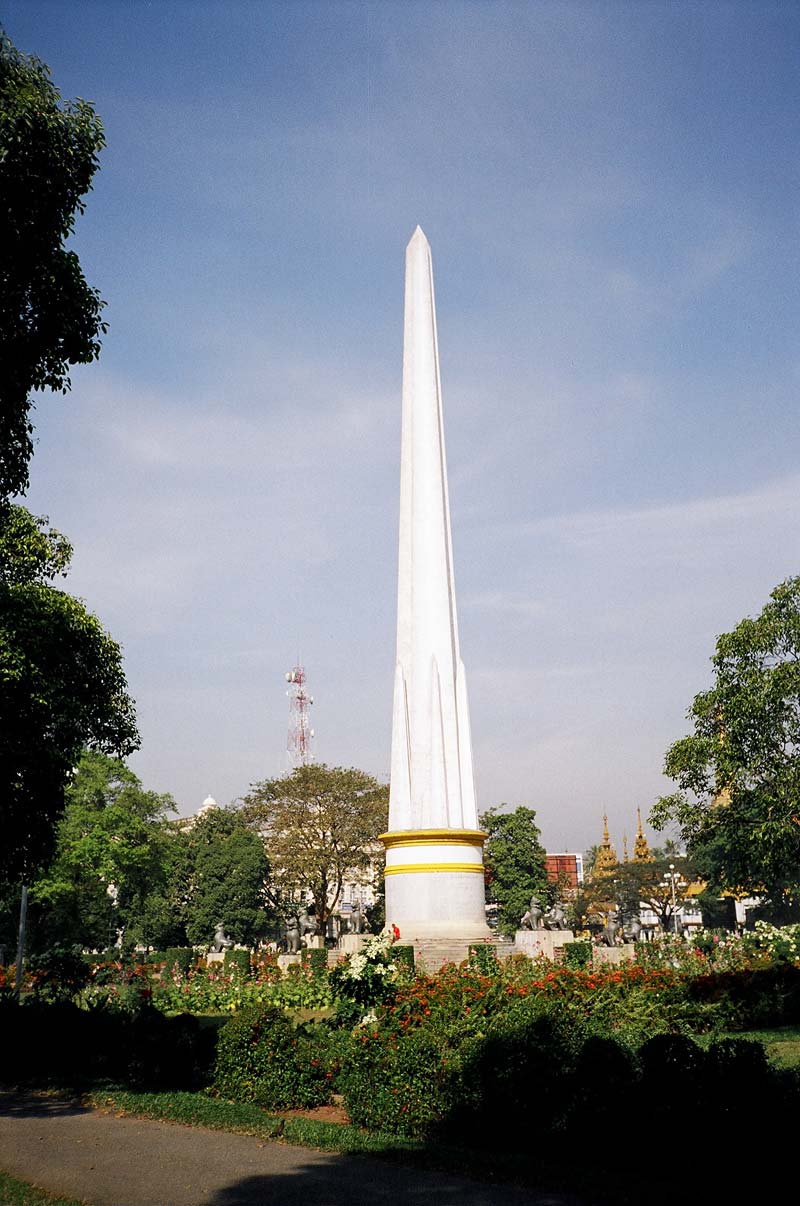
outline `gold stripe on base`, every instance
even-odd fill
[[[429,845],[444,845],[451,844],[476,846],[481,849],[488,835],[483,831],[467,829],[436,828],[430,829],[397,831],[381,834],[379,839],[387,849],[397,847]]]
[[[406,873],[443,872],[460,873],[465,872],[482,874],[484,870],[483,865],[479,863],[419,863],[415,864],[399,864],[385,867],[385,875]]]

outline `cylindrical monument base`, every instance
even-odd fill
[[[454,829],[397,830],[380,836],[386,850],[386,925],[397,925],[403,941],[434,938],[448,938],[479,942],[491,934],[486,923],[484,873],[482,851],[487,834],[478,830]]]

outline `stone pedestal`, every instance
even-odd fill
[[[278,956],[277,963],[282,972],[292,965],[301,965],[301,957],[300,953],[285,953]]]
[[[347,955],[359,952],[361,949],[365,940],[365,935],[361,934],[344,934],[339,937],[337,949],[342,954]]]
[[[224,963],[224,952],[209,952],[206,957],[207,964],[218,963]]]
[[[536,930],[518,930],[515,935],[514,944],[514,954],[524,954],[531,958],[542,956],[555,961],[557,949],[574,940],[573,930],[556,930],[538,929]]]
[[[612,947],[602,946],[594,947],[592,953],[592,966],[611,966],[634,960],[635,956],[635,943],[627,943],[622,945]]]
[[[308,934],[304,940],[304,945],[306,949],[323,949],[325,945],[325,941],[323,935],[314,935]]]

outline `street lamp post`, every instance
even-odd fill
[[[673,923],[673,927],[676,937],[679,933],[676,892],[676,883],[684,883],[683,878],[680,872],[676,872],[674,863],[669,863],[669,871],[665,873],[662,883],[664,887],[669,886],[671,891],[671,898]]]

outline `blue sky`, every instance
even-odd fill
[[[29,504],[72,538],[76,552],[68,589],[83,597],[123,646],[144,743],[131,762],[148,787],[173,793],[182,813],[194,812],[208,792],[227,804],[260,778],[286,770],[286,674],[299,653],[309,673],[318,760],[388,775],[394,653],[404,246],[419,222],[434,256],[461,644],[469,683],[479,805],[533,806],[548,849],[584,849],[599,839],[604,810],[616,845],[669,783],[661,774],[665,748],[687,730],[686,709],[708,682],[715,636],[761,608],[775,584],[800,571],[799,302],[800,8],[794,3],[361,2],[5,1],[3,23],[17,46],[47,62],[63,95],[94,101],[109,143],[74,242],[88,278],[106,299],[109,328],[99,363],[75,372],[71,396],[40,398]]]

